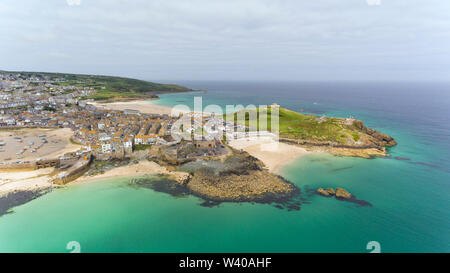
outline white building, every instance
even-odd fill
[[[112,151],[112,147],[111,143],[103,143],[102,146],[102,153],[110,153]]]

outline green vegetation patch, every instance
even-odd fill
[[[140,151],[144,150],[151,149],[152,145],[150,144],[138,144],[140,145],[135,145],[134,148],[135,151]]]
[[[342,120],[337,118],[324,117],[322,118],[312,115],[307,115],[299,113],[283,108],[279,107],[279,127],[280,137],[294,139],[324,141],[330,141],[338,143],[345,143],[351,135],[356,142],[359,139],[360,135],[349,130],[346,126],[342,124]],[[271,131],[271,119],[272,107],[268,107],[266,111],[264,111],[258,108],[247,110],[243,110],[232,114],[224,115],[224,119],[228,121],[240,124],[244,124],[252,130],[260,130],[259,121],[267,120],[266,130]],[[245,119],[238,120],[238,113],[241,112],[245,111]],[[255,110],[257,119],[255,120],[250,120],[250,116],[255,116]],[[346,132],[351,132],[350,136]]]
[[[360,138],[360,134],[359,134],[356,132],[350,131],[350,133],[352,136],[355,142],[357,142]]]

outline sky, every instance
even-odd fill
[[[125,76],[149,80],[214,80],[333,81],[337,80],[412,81],[449,81],[450,74],[450,0],[212,0],[0,0],[0,70],[60,72]]]

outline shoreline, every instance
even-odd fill
[[[108,170],[101,174],[92,176],[84,175],[66,184],[67,185],[86,183],[104,180],[110,179],[121,178],[133,178],[148,175],[167,175],[171,177],[175,180],[183,180],[188,174],[183,172],[173,171],[169,171],[165,167],[160,165],[155,162],[146,160],[142,160],[137,163],[131,163],[127,165],[113,168]]]
[[[1,178],[0,179],[0,216],[7,214],[15,207],[29,202],[50,192],[55,188],[60,186],[55,185],[51,182],[52,176],[55,172],[55,168],[51,167],[52,168],[45,168],[37,170],[17,170],[13,171],[9,170],[4,170],[0,171]]]
[[[46,168],[35,170],[5,171],[7,172],[0,171],[1,178],[0,179],[0,196],[16,191],[25,191],[41,189],[49,188],[53,186],[51,181],[51,177],[55,172],[55,168],[51,167],[50,168]]]
[[[260,138],[231,140],[229,144],[233,148],[238,150],[242,149],[251,155],[262,161],[270,173],[281,175],[281,171],[284,167],[301,157],[314,153],[322,153],[318,151],[316,152],[309,151],[304,148],[276,141],[270,138],[258,137]]]
[[[150,100],[133,100],[129,101],[109,102],[90,102],[90,104],[96,107],[110,110],[114,110],[123,111],[127,109],[137,110],[145,114],[153,114],[162,115],[167,114],[167,115],[183,113],[185,111],[176,111],[172,113],[173,109],[172,107],[159,105],[154,103]]]

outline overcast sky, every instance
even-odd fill
[[[150,80],[381,80],[450,80],[450,0],[225,0],[0,0],[0,70],[15,70],[65,72],[130,76]]]

